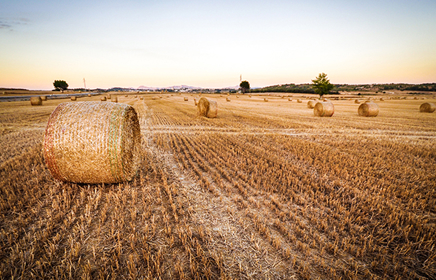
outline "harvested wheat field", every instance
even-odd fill
[[[0,135],[2,150],[0,157],[0,279],[53,278],[176,279],[434,279],[436,270],[436,114],[419,113],[421,100],[386,100],[379,103],[379,113],[376,118],[363,118],[358,115],[358,106],[351,99],[333,100],[335,114],[328,118],[318,118],[307,106],[308,100],[295,95],[302,103],[290,102],[279,97],[254,95],[250,98],[244,94],[228,103],[217,95],[202,94],[207,98],[218,102],[219,112],[216,119],[198,116],[196,107],[190,102],[183,102],[188,95],[178,95],[152,100],[157,95],[143,94],[140,100],[118,95],[118,102],[132,105],[138,114],[141,134],[139,171],[130,182],[111,184],[85,184],[60,182],[53,178],[44,162],[43,149],[44,132],[50,115],[59,104],[70,100],[46,100],[43,106],[32,106],[28,101],[0,103]],[[95,96],[86,100],[99,101],[101,97]],[[435,104],[435,98],[426,100]]]

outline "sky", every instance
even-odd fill
[[[362,1],[340,0],[309,0],[303,1],[283,0],[253,1],[237,0],[208,1],[182,0],[178,1],[152,0],[95,1],[91,0],[0,0],[0,87],[39,89],[53,89],[53,80],[66,80],[70,88],[84,87],[83,78],[88,88],[133,87],[145,86],[158,87],[181,85],[216,88],[240,85],[240,75],[254,87],[292,83],[309,83],[323,71],[333,84],[405,83],[436,83],[436,0],[370,0]]]

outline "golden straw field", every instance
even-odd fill
[[[0,275],[0,279],[21,279],[38,278],[61,279],[370,279],[435,279],[436,271],[436,113],[419,113],[419,106],[425,102],[436,102],[433,96],[423,95],[416,99],[375,99],[380,108],[377,117],[360,117],[355,99],[332,100],[335,110],[333,117],[315,117],[312,109],[307,108],[308,99],[295,94],[290,101],[279,96],[226,96],[202,94],[218,103],[218,118],[198,117],[194,101],[198,94],[169,95],[147,94],[117,95],[118,102],[132,105],[138,114],[141,128],[141,167],[132,181],[118,184],[81,184],[58,182],[50,175],[42,155],[43,134],[50,114],[60,102],[73,102],[68,99],[43,101],[43,106],[31,106],[29,101],[0,103]],[[78,98],[76,102],[88,100],[100,101],[100,96]]]

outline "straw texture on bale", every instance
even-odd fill
[[[104,97],[104,96],[99,99],[102,101],[106,101],[107,100],[106,97]]]
[[[184,97],[184,101],[188,101],[188,97]]]
[[[216,118],[217,116],[217,103],[215,100],[211,100],[204,97],[202,97],[198,102],[197,109],[198,107],[198,113],[200,116],[204,116],[210,118]]]
[[[421,103],[419,110],[420,108],[420,112],[423,112],[432,113],[436,111],[436,105],[433,103],[423,103],[422,105]]]
[[[358,111],[359,116],[370,117],[375,117],[378,115],[379,111],[379,107],[376,103],[370,102],[365,102],[359,106]]]
[[[307,106],[308,108],[313,109],[315,105],[317,102],[318,101],[310,100],[309,100],[307,104]]]
[[[44,159],[50,172],[55,179],[68,182],[83,183],[115,183],[131,180],[136,173],[139,163],[140,130],[137,114],[133,107],[126,104],[93,102],[62,103],[56,107],[49,119],[45,132],[43,146]]]
[[[40,97],[42,101],[47,101],[47,96],[42,96]]]
[[[76,101],[77,99],[77,97],[75,96],[73,96],[71,97],[70,98],[71,101]]]
[[[40,96],[33,96],[35,97],[31,97],[30,100],[32,106],[37,106],[42,105],[42,100]]]
[[[319,102],[315,104],[314,109],[314,114],[315,116],[324,117],[329,117],[333,116],[334,112],[334,107],[332,103],[330,102]]]

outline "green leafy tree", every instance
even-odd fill
[[[56,90],[59,91],[63,91],[67,89],[68,87],[68,85],[66,81],[62,80],[55,80],[53,84]]]
[[[240,87],[243,93],[245,93],[250,89],[250,85],[248,81],[245,80],[240,83]]]
[[[314,89],[315,93],[320,95],[321,98],[324,94],[328,94],[334,87],[334,85],[330,83],[330,82],[327,78],[327,74],[323,73],[321,73],[316,79],[312,80],[312,88]]]

